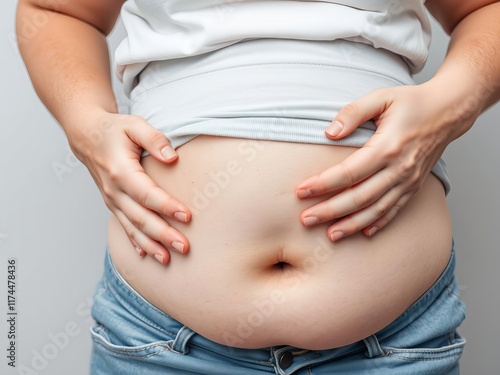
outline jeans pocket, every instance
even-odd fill
[[[113,336],[109,334],[105,326],[98,323],[90,328],[90,333],[96,349],[101,349],[113,355],[124,357],[143,358],[141,359],[152,357],[166,351],[171,352],[174,341],[175,340],[146,342],[136,345],[124,345],[116,340]]]
[[[421,347],[413,348],[404,348],[381,345],[385,357],[393,358],[398,360],[411,361],[447,360],[456,361],[459,359],[462,354],[466,341],[455,330],[444,337],[438,338]]]

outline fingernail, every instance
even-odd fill
[[[331,240],[334,241],[341,239],[343,236],[344,238],[345,233],[340,231],[334,231],[330,236]]]
[[[187,214],[185,212],[179,211],[174,213],[174,217],[183,222],[187,222]]]
[[[143,250],[137,246],[135,246],[135,249],[140,256],[142,256],[142,252]]]
[[[176,241],[173,241],[172,243],[172,247],[178,251],[182,253],[184,252],[184,244],[180,242]]]
[[[306,226],[310,226],[316,224],[320,221],[318,217],[311,216],[309,217],[305,217],[303,221]]]
[[[309,190],[311,189],[301,189],[297,191],[297,194],[298,198],[304,198],[309,196],[313,193]]]
[[[343,127],[343,126],[339,121],[335,120],[327,127],[326,131],[329,135],[333,136],[337,136],[342,131]]]
[[[168,160],[173,158],[177,156],[177,154],[174,149],[170,146],[165,146],[161,151],[162,156],[166,159]]]
[[[157,260],[161,263],[163,264],[164,256],[161,254],[156,254],[155,253],[154,258]]]
[[[371,236],[377,232],[378,230],[378,228],[377,227],[373,227],[369,229],[368,232],[369,236]]]

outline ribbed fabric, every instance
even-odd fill
[[[138,83],[131,92],[131,113],[142,117],[166,135],[175,149],[201,134],[240,138],[361,147],[377,129],[372,120],[362,124],[351,135],[339,140],[332,140],[326,137],[324,130],[343,106],[377,88],[414,84],[409,67],[399,55],[364,44],[340,40],[327,42],[269,38],[249,40],[205,54],[177,59],[152,62],[138,76]],[[451,188],[444,161],[440,159],[432,171],[443,183],[447,195]]]

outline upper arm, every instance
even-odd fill
[[[119,15],[121,7],[125,0],[70,0],[62,1],[40,0],[19,0],[19,7],[33,7],[57,12],[71,16],[87,23],[94,27],[106,35],[110,33],[114,26]]]
[[[427,8],[432,15],[441,25],[448,34],[451,34],[456,25],[469,14],[482,7],[496,2],[498,1],[492,0],[427,0],[425,4]]]

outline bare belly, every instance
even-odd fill
[[[356,148],[205,136],[200,136],[178,148],[179,158],[175,165],[163,165],[149,156],[143,159],[144,169],[158,184],[192,210],[192,220],[187,225],[168,219],[168,223],[185,235],[190,242],[190,251],[184,255],[172,253],[170,263],[165,266],[150,257],[139,258],[113,215],[110,222],[108,237],[110,254],[119,272],[132,287],[158,308],[205,337],[225,345],[247,348],[254,348],[285,344],[308,349],[324,349],[342,346],[364,338],[386,326],[405,310],[432,285],[447,264],[451,248],[451,224],[442,184],[434,175],[429,175],[420,191],[388,226],[370,239],[359,233],[332,244],[326,236],[327,222],[307,229],[299,222],[299,213],[328,196],[300,201],[295,195],[295,187],[299,182],[340,162],[353,152]]]

